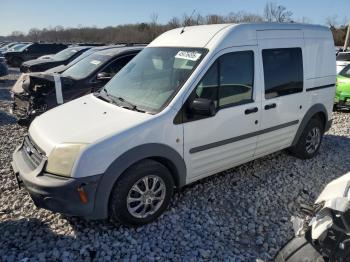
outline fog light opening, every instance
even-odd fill
[[[80,185],[77,189],[78,193],[79,193],[80,201],[85,204],[88,202],[88,198],[86,193],[85,192],[83,186],[84,188],[85,184]]]

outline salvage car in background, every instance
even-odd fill
[[[77,57],[83,53],[91,48],[91,46],[76,46],[72,47],[69,47],[61,51],[54,55],[50,58],[46,59],[40,59],[30,60],[23,63],[20,67],[20,71],[24,73],[35,72],[42,72],[48,69],[61,65],[66,65],[72,61]]]
[[[58,105],[89,93],[95,92],[105,85],[112,77],[134,57],[137,53],[141,51],[143,47],[118,47],[96,52],[86,57],[67,69],[62,74],[38,73],[25,74],[20,77],[12,89],[13,101],[11,111],[17,116],[19,124],[26,125],[30,123],[36,116]]]
[[[81,97],[47,112],[34,119],[22,144],[14,151],[12,166],[19,183],[23,183],[37,206],[70,215],[82,216],[91,219],[104,219],[109,217],[125,224],[139,225],[151,222],[161,215],[168,206],[175,188],[179,188],[198,180],[283,149],[289,148],[290,152],[301,159],[313,158],[319,151],[323,135],[331,126],[335,87],[335,61],[333,36],[329,28],[314,25],[274,23],[257,23],[253,24],[225,24],[187,27],[171,30],[157,37],[98,92]],[[93,59],[84,68],[88,68],[100,63],[98,59]],[[82,74],[81,67],[75,69],[75,74]]]
[[[4,45],[0,47],[0,55],[2,54],[15,45],[19,43],[17,42],[12,42],[10,43],[4,44]]]
[[[336,89],[335,102],[335,108],[337,109],[347,107],[345,108],[350,108],[350,64],[349,64],[343,68],[340,72],[337,77]]]
[[[297,262],[301,261],[324,262],[326,261],[335,262],[349,261],[350,257],[350,172],[343,176],[330,182],[324,189],[313,205],[301,205],[301,211],[305,217],[292,217],[293,226],[295,233],[295,237],[288,242],[279,252],[275,259],[276,262]]]
[[[339,73],[343,68],[349,64],[350,64],[350,52],[339,52],[336,57],[336,63],[337,73]]]
[[[5,76],[8,74],[8,70],[4,57],[1,57],[0,55],[0,77]]]
[[[49,43],[34,43],[29,45],[25,48],[19,51],[6,52],[4,55],[8,64],[11,66],[18,67],[25,61],[31,60],[47,54],[55,54],[61,51],[66,48],[67,48],[67,45],[63,44]]]
[[[3,55],[7,53],[8,52],[15,52],[20,51],[24,49],[32,43],[19,43],[17,44],[16,44],[9,48],[4,52],[3,51]]]
[[[81,60],[90,55],[96,52],[100,51],[114,48],[119,47],[126,46],[124,45],[110,45],[106,46],[103,46],[93,47],[81,54],[69,63],[66,65],[60,65],[52,68],[45,71],[45,73],[61,73],[68,69],[68,68],[72,66]]]

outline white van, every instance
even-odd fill
[[[13,168],[19,183],[23,182],[37,206],[65,214],[82,216],[91,219],[114,218],[126,224],[140,225],[152,221],[166,209],[174,190],[200,179],[274,152],[287,148],[297,156],[304,159],[311,158],[318,152],[324,132],[330,128],[336,79],[333,37],[329,29],[321,26],[294,24],[263,24],[226,24],[198,26],[175,29],[162,34],[132,60],[98,93],[88,95],[53,109],[35,119],[29,130],[29,134],[13,154]]]

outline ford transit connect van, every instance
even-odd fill
[[[55,108],[37,117],[30,126],[29,133],[13,154],[13,168],[18,180],[28,191],[37,206],[69,215],[75,215],[93,219],[114,218],[125,224],[138,225],[154,221],[166,208],[175,189],[200,179],[274,152],[287,148],[297,157],[307,159],[313,157],[319,150],[323,134],[330,128],[335,88],[336,72],[333,37],[329,29],[321,26],[294,24],[229,24],[198,26],[174,29],[159,36],[126,65],[100,92],[87,95]]]

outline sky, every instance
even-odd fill
[[[149,1],[134,0],[130,1],[110,0],[0,0],[0,35],[7,35],[14,31],[20,31],[27,33],[30,28],[36,28],[53,27],[57,25],[61,25],[65,27],[90,26],[104,27],[107,26],[115,26],[121,24],[143,22],[150,22],[152,14],[158,14],[158,22],[165,23],[173,17],[182,17],[186,12],[189,16],[194,9],[202,15],[214,14],[225,15],[231,12],[246,11],[246,12],[263,14],[263,10],[267,0],[158,0]],[[332,16],[336,15],[340,23],[343,23],[345,19],[350,19],[349,8],[349,0],[275,0],[271,1],[284,6],[289,10],[293,12],[293,18],[296,20],[306,16],[310,22],[317,24],[325,24],[326,17]]]

